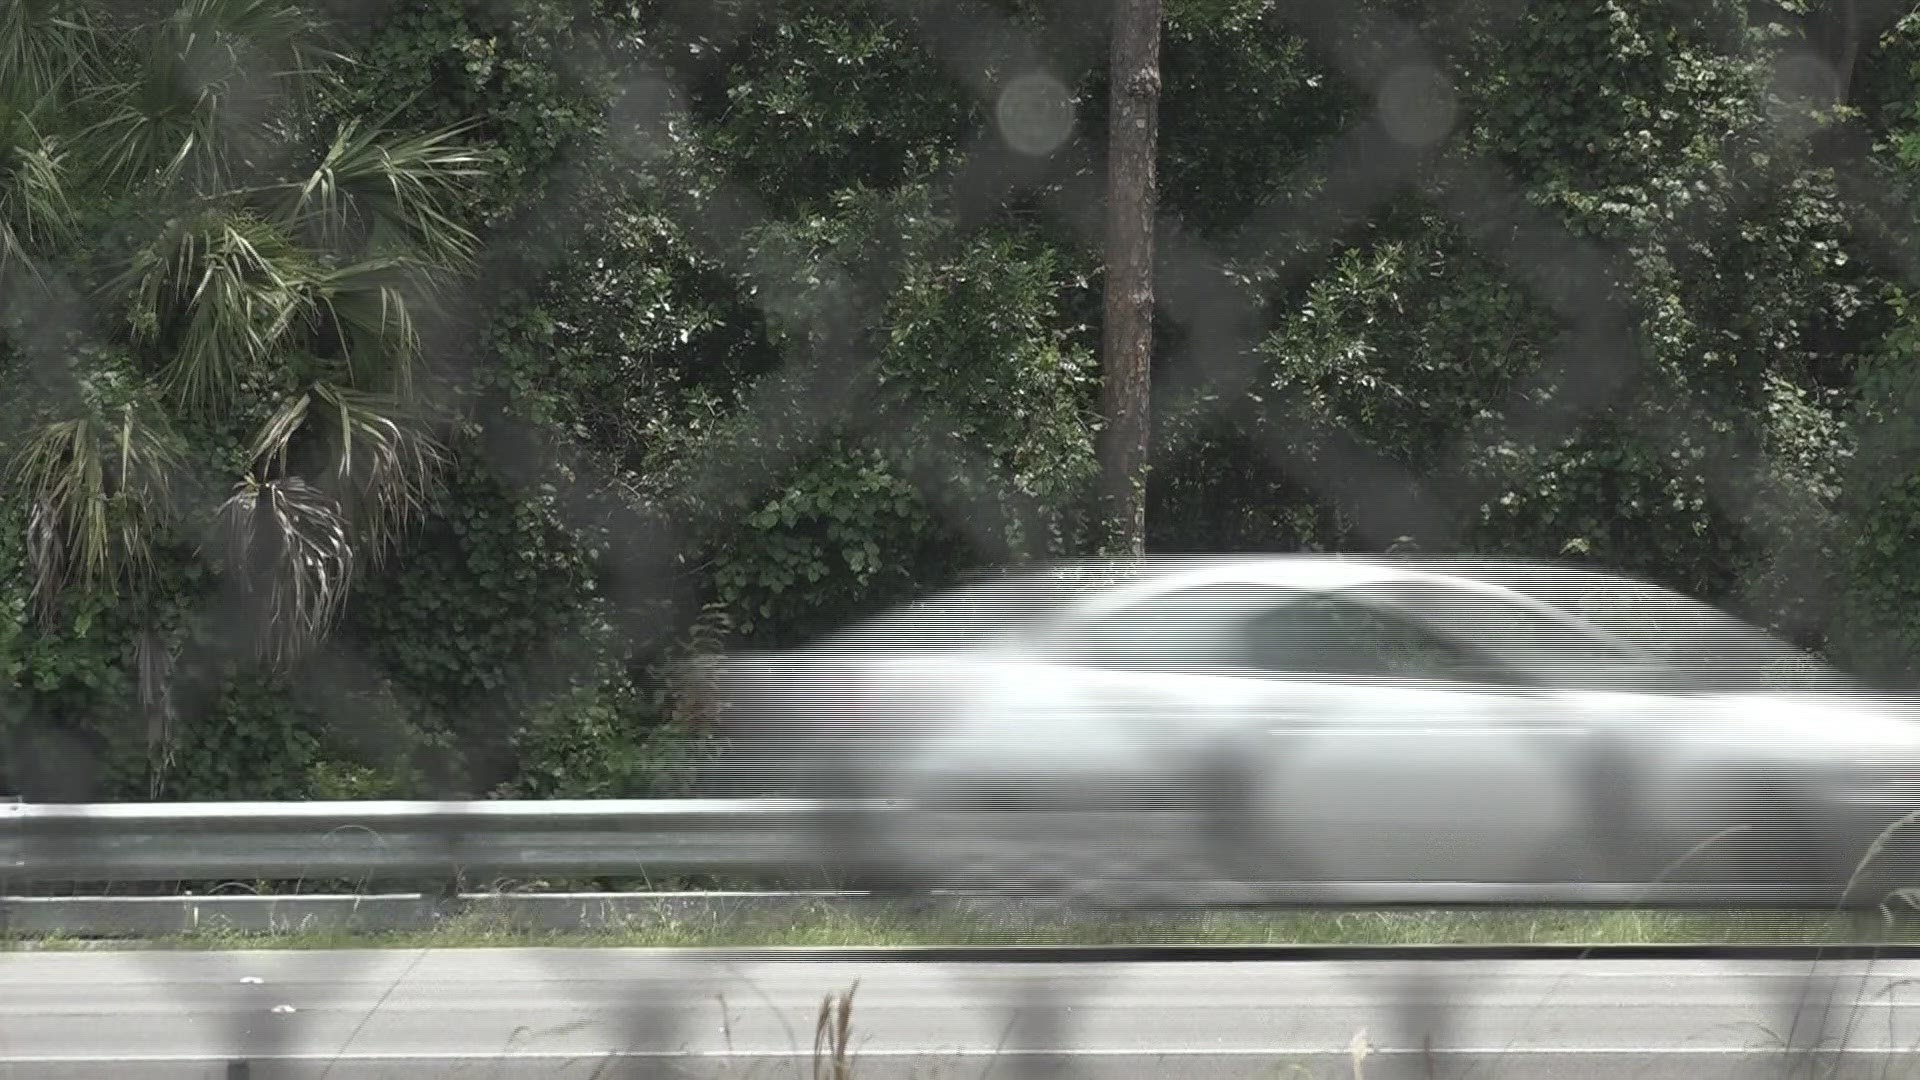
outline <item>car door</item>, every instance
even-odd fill
[[[1237,629],[1241,614],[1273,594],[1230,582],[1210,582],[1118,598],[1113,604],[1076,611],[967,664],[967,707],[944,719],[889,778],[901,806],[924,808],[915,818],[921,854],[968,845],[994,859],[1033,842],[1054,825],[1073,828],[1081,857],[1100,863],[1115,850],[1152,851],[1165,830],[1178,834],[1186,854],[1206,862],[1205,817],[1211,806],[1205,783],[1231,733],[1241,732],[1269,691],[1258,673],[1237,668],[1242,642]]]
[[[1245,622],[1249,662],[1263,672],[1271,691],[1257,756],[1263,777],[1264,813],[1290,866],[1273,867],[1274,873],[1319,881],[1407,885],[1412,891],[1400,899],[1472,899],[1503,886],[1552,886],[1578,879],[1587,823],[1581,778],[1586,730],[1541,707],[1541,689],[1482,649],[1424,623],[1416,608],[1375,587],[1327,591],[1273,606]]]
[[[1247,616],[1293,594],[1227,580],[1186,585],[1074,616],[1019,644],[980,688],[979,705],[964,733],[981,754],[996,758],[995,772],[1028,771],[1048,784],[1076,776],[1092,782],[1178,781],[1208,758],[1223,732],[1240,729],[1268,694],[1258,672],[1246,667],[1242,625]]]
[[[1715,725],[1702,724],[1697,703],[1674,693],[1675,675],[1653,655],[1561,607],[1482,583],[1452,579],[1397,583],[1374,594],[1378,600],[1419,619],[1438,632],[1472,643],[1532,687],[1526,706],[1534,719],[1533,746],[1557,744],[1575,757],[1572,782],[1582,817],[1582,839],[1568,845],[1570,881],[1580,882],[1579,900],[1640,897],[1706,834],[1674,828],[1663,811],[1673,790],[1694,790],[1696,745]]]

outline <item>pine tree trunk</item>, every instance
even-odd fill
[[[1145,553],[1145,489],[1150,439],[1150,383],[1152,342],[1154,227],[1157,210],[1157,150],[1161,0],[1115,0],[1111,62],[1108,202],[1103,357],[1103,413],[1105,421],[1100,448],[1102,506],[1108,550],[1136,555]]]

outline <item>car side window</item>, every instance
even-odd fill
[[[1245,622],[1246,649],[1249,663],[1261,670],[1278,674],[1308,674],[1505,684],[1517,681],[1512,672],[1478,651],[1395,612],[1348,597],[1321,595],[1264,610]]]
[[[1624,675],[1641,675],[1646,662],[1570,618],[1559,618],[1498,596],[1424,583],[1394,586],[1379,597],[1401,611],[1417,613],[1423,623],[1458,640],[1470,640],[1489,657],[1513,672],[1524,672],[1527,679],[1535,684],[1580,689],[1616,689]]]
[[[1245,620],[1250,613],[1270,607],[1277,601],[1274,590],[1227,584],[1195,586],[1146,599],[1126,607],[1083,619],[1060,629],[1045,650],[1058,658],[1094,666],[1146,670],[1246,668],[1250,662],[1245,639]]]

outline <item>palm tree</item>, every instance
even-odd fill
[[[157,537],[204,516],[217,525],[214,552],[259,614],[262,657],[287,662],[334,624],[358,566],[388,554],[430,504],[449,452],[435,433],[438,413],[419,391],[425,359],[419,323],[438,295],[472,268],[476,238],[460,221],[461,206],[488,159],[460,143],[460,130],[399,133],[388,119],[331,123],[328,92],[342,58],[328,49],[322,27],[293,0],[169,0],[170,6],[125,0],[9,0],[0,19],[0,289],[30,279],[36,313],[98,312],[79,327],[36,327],[22,338],[83,349],[78,389],[48,397],[15,442],[8,487],[29,507],[29,555],[40,617],[52,619],[74,589],[145,596]],[[260,415],[231,465],[218,506],[182,497],[219,470],[218,436]],[[15,362],[29,349],[6,341]]]
[[[66,196],[67,154],[47,126],[76,85],[97,69],[96,33],[84,13],[58,0],[19,0],[0,9],[0,287],[37,276],[34,252],[56,249],[71,239],[72,210]]]

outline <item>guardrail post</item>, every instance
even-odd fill
[[[443,922],[465,914],[465,905],[462,899],[464,881],[460,872],[456,870],[448,874],[437,877],[430,884],[430,888],[423,890],[423,895],[428,901],[436,921]]]
[[[12,895],[11,888],[11,875],[8,871],[16,855],[7,853],[4,845],[0,845],[0,940],[11,934]],[[0,795],[0,807],[18,806],[22,804],[22,799],[16,795]]]

